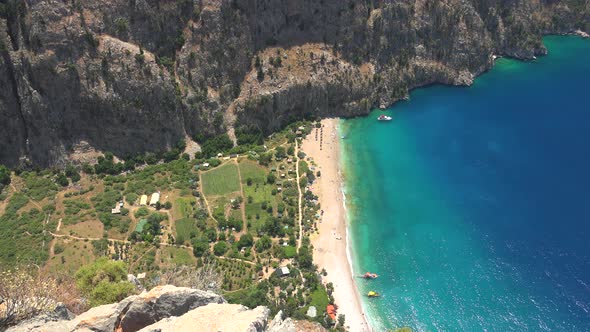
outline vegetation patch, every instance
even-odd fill
[[[228,163],[212,170],[202,173],[202,184],[204,195],[223,195],[238,191],[240,190],[240,186],[237,166],[233,163]]]
[[[175,221],[176,237],[176,244],[182,244],[186,241],[196,236],[197,230],[196,219],[192,218],[184,218]]]

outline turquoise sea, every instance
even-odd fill
[[[549,55],[530,62],[500,59],[491,71],[483,75],[469,88],[433,86],[412,91],[410,101],[399,103],[385,111],[376,111],[366,117],[341,121],[343,163],[354,274],[370,271],[381,275],[377,280],[356,279],[361,295],[373,289],[383,295],[379,298],[363,298],[363,305],[376,332],[409,325],[414,331],[590,331],[590,41],[575,37],[545,37]],[[382,113],[393,116],[392,122],[377,122],[376,117]]]

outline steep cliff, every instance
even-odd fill
[[[139,152],[165,150],[185,136],[202,138],[244,126],[269,133],[291,120],[304,116],[351,115],[364,114],[373,107],[386,106],[405,96],[409,89],[433,83],[469,85],[475,76],[491,67],[493,54],[527,59],[546,52],[541,40],[542,34],[590,31],[590,0],[406,0],[400,1],[276,0],[5,0],[0,3],[0,163],[15,165],[28,161],[44,166],[62,163],[77,146],[86,145],[124,157]]]

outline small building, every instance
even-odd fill
[[[146,274],[144,271],[143,273],[140,273],[137,275],[137,279],[145,279],[146,275]]]
[[[218,153],[217,156],[219,158],[220,158],[224,155],[222,153]]]
[[[279,267],[276,271],[277,275],[280,277],[285,277],[290,275],[290,271],[289,271],[288,267],[284,266],[283,267]]]
[[[145,194],[141,196],[140,201],[140,206],[146,206],[147,204],[147,194],[146,196]]]
[[[121,205],[118,203],[116,204],[114,209],[111,209],[111,213],[114,214],[120,214],[121,212]]]
[[[205,163],[201,166],[205,167],[209,167],[211,165],[209,163]]]
[[[315,318],[317,315],[317,310],[315,306],[310,306],[307,311],[306,314],[307,316],[311,318]]]
[[[159,201],[160,197],[160,193],[158,192],[152,194],[149,205],[152,206],[156,205]]]
[[[230,158],[236,158],[239,156],[236,154],[230,154]]]
[[[327,304],[326,312],[329,317],[334,321],[336,321],[336,309],[334,305],[330,304],[328,306]]]

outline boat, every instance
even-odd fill
[[[369,291],[367,295],[369,297],[379,297],[380,295],[380,294],[374,291]]]
[[[393,118],[384,114],[382,114],[376,119],[379,121],[391,121],[392,119]]]
[[[374,273],[366,272],[362,277],[365,279],[374,279],[378,278],[378,275]]]

